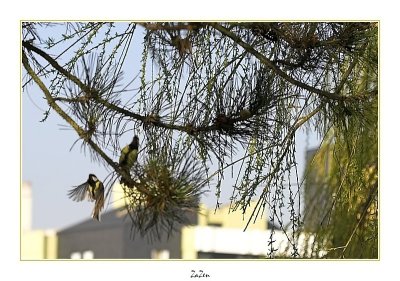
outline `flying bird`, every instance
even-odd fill
[[[70,190],[68,193],[69,198],[75,201],[82,201],[86,199],[89,201],[95,201],[95,205],[92,213],[92,217],[100,222],[100,212],[104,206],[104,186],[102,182],[93,174],[89,174],[88,180],[86,182],[79,185]]]

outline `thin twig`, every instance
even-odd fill
[[[275,65],[266,57],[262,54],[256,50],[250,45],[246,43],[239,37],[232,32],[217,23],[210,23],[211,26],[226,36],[230,38],[243,48],[248,52],[252,54],[257,58],[265,65],[274,71],[278,75],[283,78],[287,81],[299,87],[308,91],[333,100],[342,100],[344,96],[340,96],[335,93],[325,91],[312,87],[297,80],[290,76],[280,69]]]

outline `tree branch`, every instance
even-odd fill
[[[242,41],[240,37],[235,34],[217,23],[209,23],[209,25],[219,31],[224,35],[230,38],[235,42],[242,47],[248,52],[255,56],[262,63],[274,71],[278,75],[290,83],[308,91],[333,100],[341,100],[344,98],[334,93],[325,91],[312,87],[293,78],[280,69],[275,65],[267,58],[262,54],[256,50],[250,45]]]
[[[29,64],[28,59],[24,51],[22,51],[22,62],[24,67],[28,73],[43,92],[50,107],[56,111],[73,129],[77,132],[78,136],[88,142],[91,147],[100,155],[101,155],[106,162],[116,170],[118,171],[119,167],[102,151],[98,145],[91,140],[86,138],[85,130],[80,127],[72,118],[59,107],[55,100],[52,96],[50,92],[33,70]]]
[[[85,92],[88,93],[90,92],[90,88],[85,84],[77,77],[63,68],[63,67],[58,64],[57,61],[45,52],[26,41],[22,41],[22,46],[29,50],[34,52],[36,53],[46,60],[52,66],[58,71],[62,74],[68,79],[72,81],[78,86]]]
[[[85,130],[80,127],[74,120],[70,118],[68,114],[63,111],[56,102],[52,96],[50,92],[44,84],[36,74],[29,64],[28,58],[23,50],[22,53],[22,62],[24,67],[28,73],[43,92],[50,107],[56,111],[73,129],[77,132],[78,136],[88,143],[94,151],[100,155],[115,171],[127,179],[131,179],[130,175],[122,169],[120,169],[119,165],[112,160],[96,143],[86,136]],[[141,192],[147,194],[148,192],[139,188],[137,189]]]
[[[323,105],[320,105],[311,112],[305,116],[298,118],[297,122],[293,125],[292,126],[286,136],[282,141],[280,146],[283,147],[284,145],[286,146],[283,153],[281,155],[279,159],[274,162],[277,163],[281,163],[286,155],[289,148],[289,145],[287,145],[288,140],[292,139],[294,136],[297,130],[298,129],[309,120],[323,108]],[[254,216],[256,212],[256,211],[262,202],[264,197],[267,193],[269,189],[269,185],[266,185],[263,189],[262,193],[257,201],[256,205],[247,222],[245,229],[249,226],[250,222]],[[280,165],[276,165],[273,171],[269,172],[267,176],[266,177],[273,175],[278,171]]]
[[[193,126],[171,124],[165,123],[160,120],[134,113],[130,111],[120,107],[96,96],[97,97],[91,97],[91,100],[103,105],[107,108],[114,111],[142,122],[151,124],[155,126],[171,130],[175,130],[179,131],[184,132],[190,135],[195,135],[200,132],[205,132],[218,131],[221,129],[218,125],[202,126],[197,127]],[[83,102],[87,101],[87,97],[69,98],[59,97],[55,97],[54,100],[57,101],[61,101],[70,103],[79,102]],[[255,115],[251,114],[247,116],[242,116],[230,119],[233,124],[248,120]]]

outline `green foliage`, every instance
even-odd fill
[[[378,244],[379,233],[378,198],[378,95],[374,94],[364,99],[362,103],[338,104],[330,110],[332,115],[330,119],[331,130],[325,141],[314,158],[310,168],[310,173],[308,177],[308,193],[314,195],[306,198],[306,210],[305,227],[315,231],[317,239],[314,255],[317,255],[322,250],[327,258],[378,258],[379,249]],[[362,95],[369,91],[376,91],[378,83],[378,65],[375,57],[366,57],[357,69],[359,75],[352,77],[348,80],[344,89],[345,93],[353,96]],[[371,41],[365,51],[369,56],[377,54],[377,41]],[[307,209],[307,205],[312,206],[311,209]]]
[[[205,183],[204,172],[201,167],[192,158],[182,159],[176,159],[176,155],[171,158],[167,159],[163,157],[151,158],[145,160],[143,165],[137,164],[133,167],[134,181],[133,185],[123,185],[126,203],[128,211],[133,223],[132,227],[133,233],[137,232],[142,236],[146,236],[150,239],[160,239],[164,233],[170,234],[180,225],[189,225],[195,222],[194,218],[199,209],[200,197],[204,192],[202,189]]]

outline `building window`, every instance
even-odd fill
[[[94,252],[92,251],[84,251],[82,256],[84,260],[85,259],[93,259],[94,257]]]
[[[222,227],[222,223],[209,223],[206,225],[213,227]]]
[[[170,255],[170,252],[167,250],[155,250],[155,249],[151,251],[151,259],[169,259]]]
[[[75,252],[71,253],[70,258],[73,259],[93,259],[94,257],[94,252],[92,251],[84,251],[83,253],[79,252]]]
[[[72,254],[71,252],[70,258],[73,259],[82,259],[82,256],[80,252],[73,252]]]

